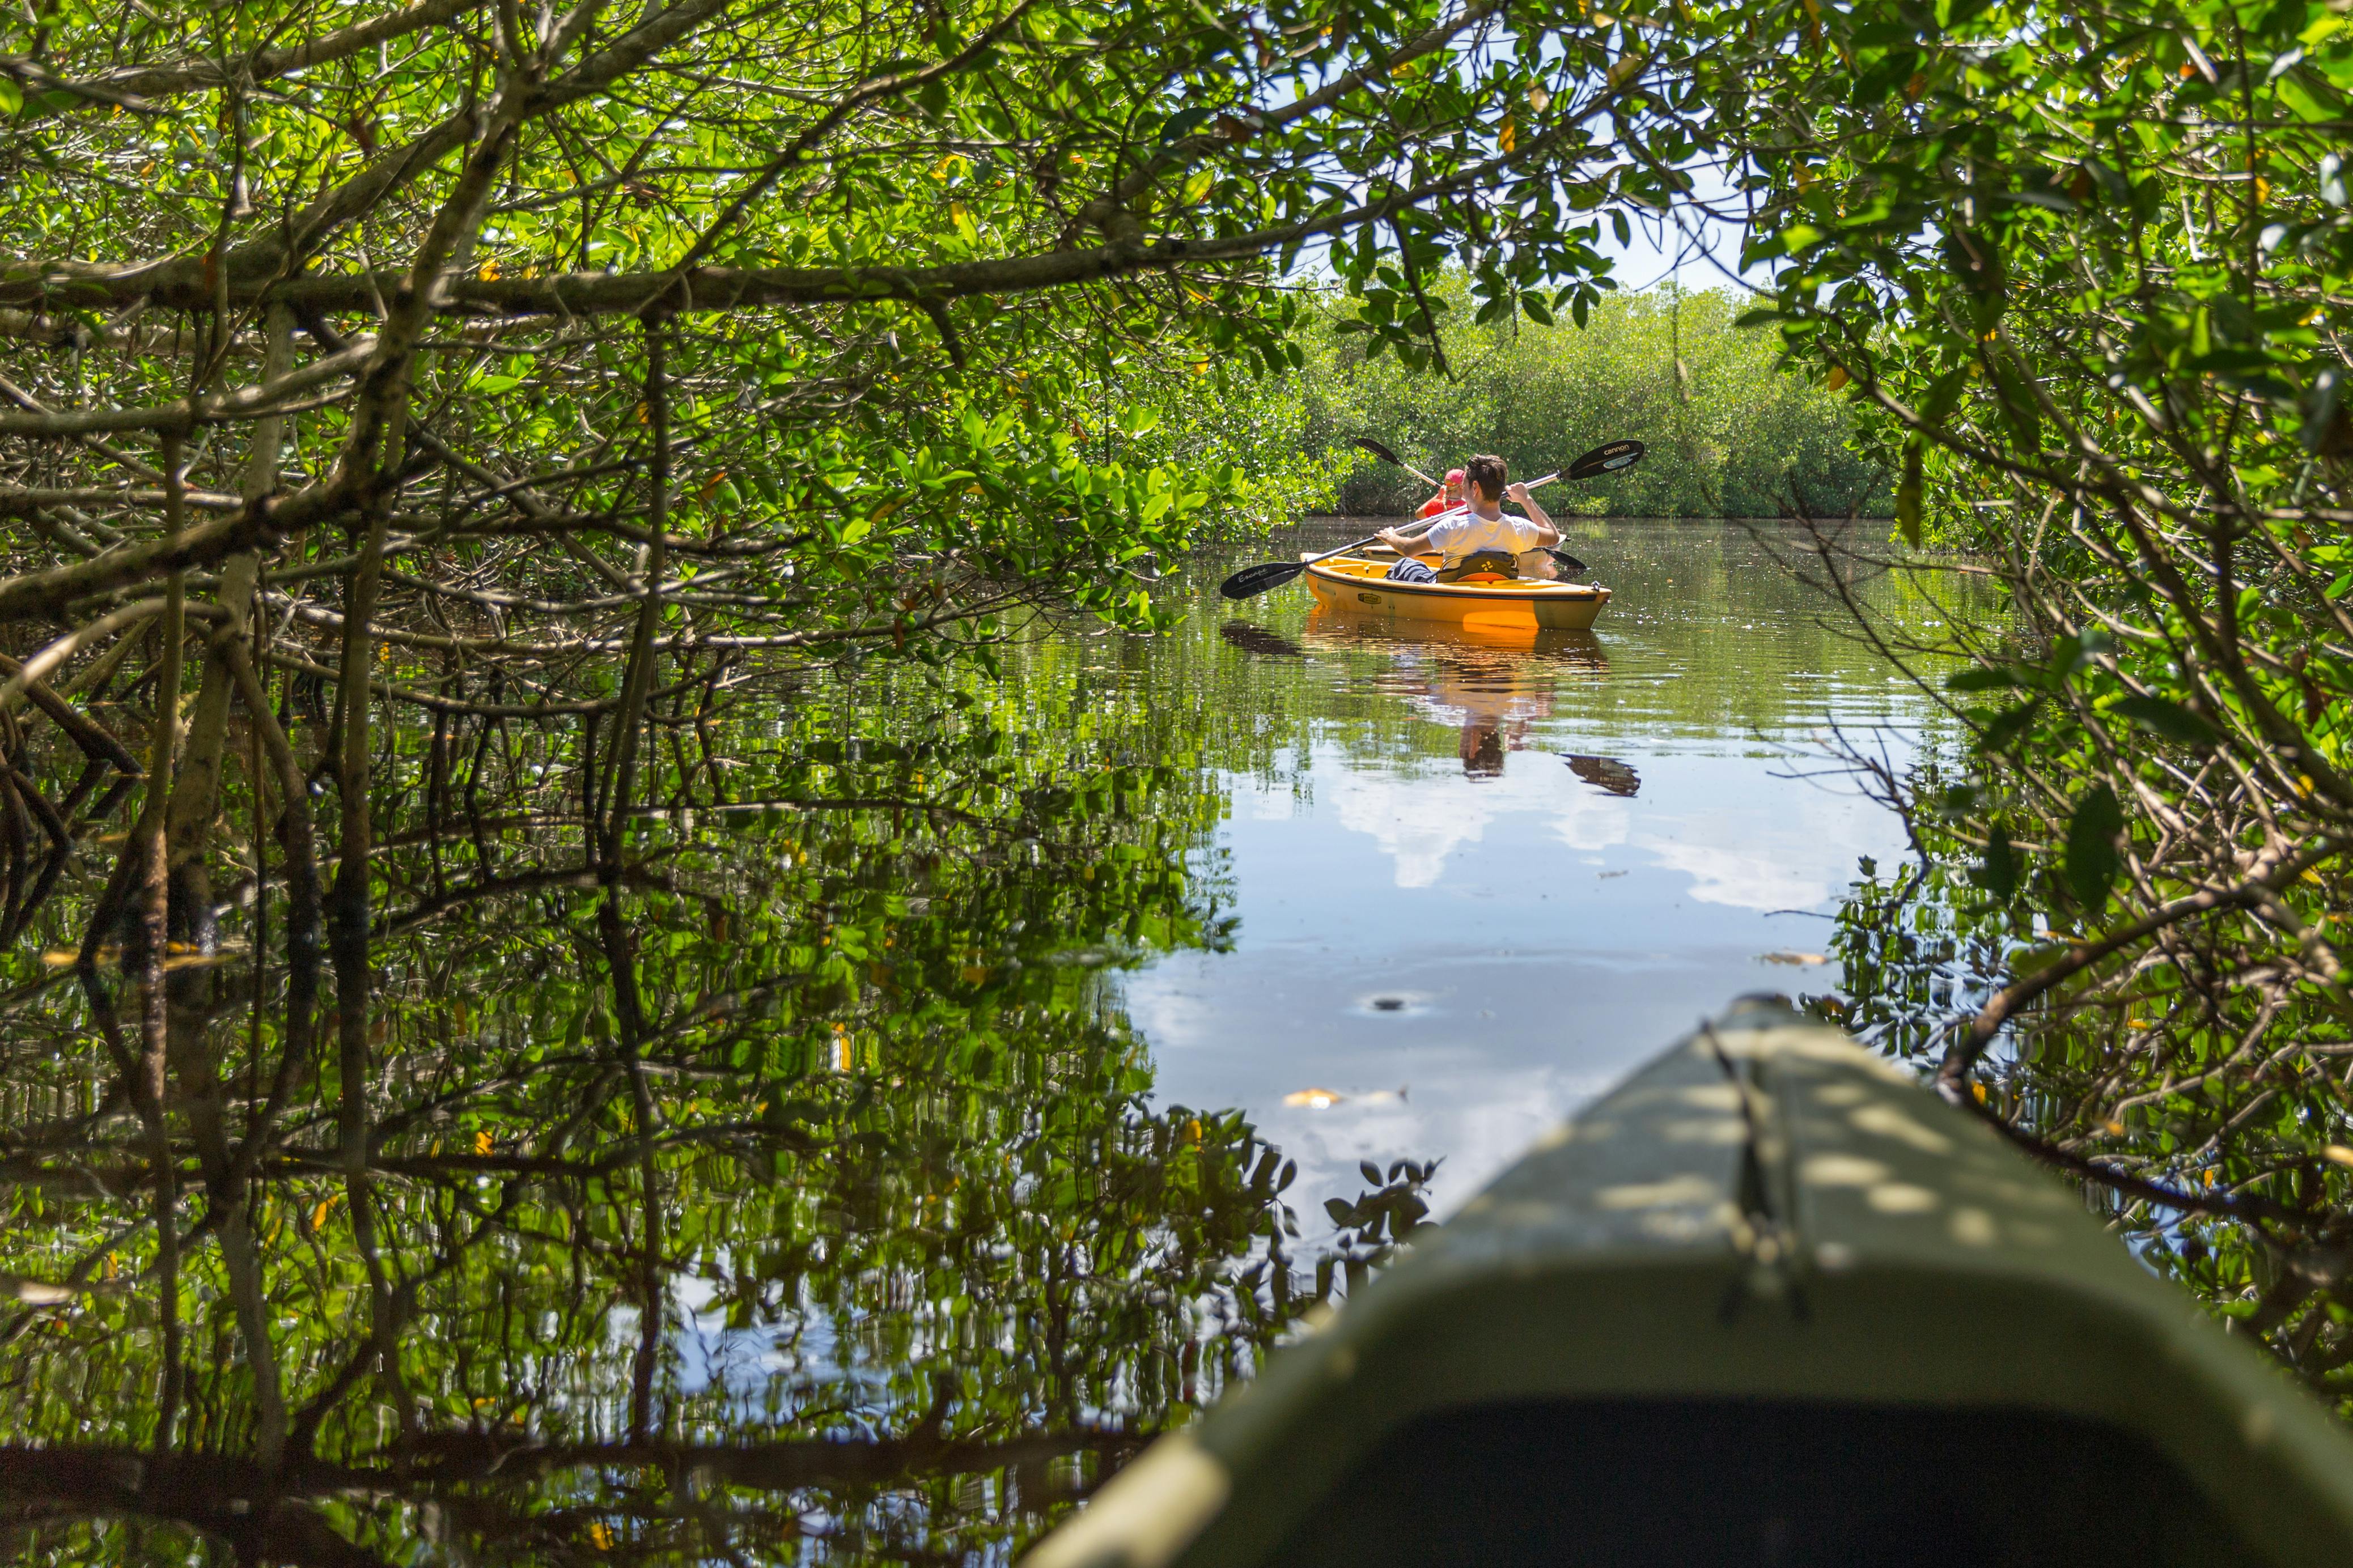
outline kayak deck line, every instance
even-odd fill
[[[1394,563],[1351,555],[1311,562],[1304,569],[1308,585],[1318,603],[1338,610],[1385,615],[1397,618],[1544,629],[1588,630],[1612,595],[1607,586],[1520,577],[1477,583],[1409,583],[1391,581],[1385,574]]]
[[[2071,1565],[2091,1561],[2316,1567],[2353,1562],[2353,1436],[2274,1366],[2141,1267],[2066,1185],[1895,1066],[1776,1000],[1736,1004],[1555,1131],[1402,1260],[1193,1426],[1160,1439],[1025,1559],[1025,1568],[1100,1568],[1558,1563],[1689,1568],[1736,1563]]]

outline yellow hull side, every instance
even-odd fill
[[[1337,611],[1460,626],[1474,631],[1584,630],[1590,628],[1612,595],[1607,587],[1525,579],[1493,584],[1407,584],[1388,582],[1384,575],[1391,563],[1345,556],[1310,565],[1304,575],[1317,602]]]

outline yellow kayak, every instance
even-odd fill
[[[1590,627],[1612,595],[1606,587],[1524,577],[1448,584],[1391,582],[1384,575],[1395,561],[1347,555],[1313,563],[1305,568],[1306,580],[1318,604],[1337,611],[1455,625],[1475,631],[1585,630]]]

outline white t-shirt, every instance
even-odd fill
[[[1539,526],[1528,518],[1505,514],[1490,521],[1467,511],[1430,527],[1425,535],[1430,549],[1442,554],[1447,567],[1452,567],[1480,550],[1493,550],[1517,555],[1539,545]]]

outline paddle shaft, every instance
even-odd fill
[[[1391,450],[1382,444],[1366,437],[1357,437],[1354,444],[1381,460],[1398,467],[1424,483],[1441,489],[1440,483],[1406,463]]]

